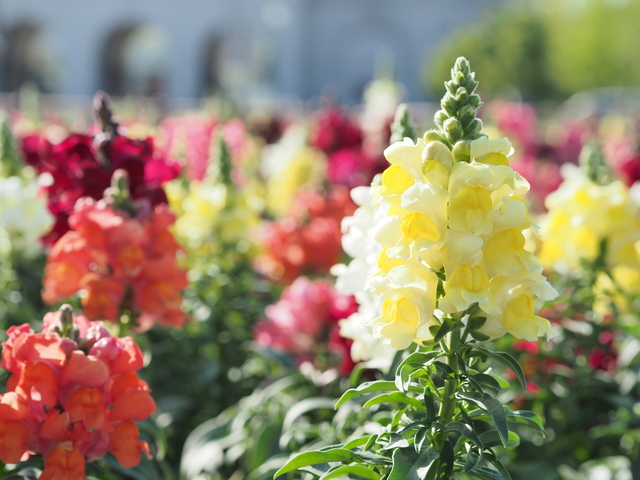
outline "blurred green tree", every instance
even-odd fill
[[[439,45],[425,66],[423,74],[424,84],[428,92],[440,91],[442,83],[449,77],[449,65],[458,55],[464,55],[472,62],[481,81],[484,95],[497,96],[516,89],[525,100],[555,100],[565,98],[581,90],[607,86],[640,86],[640,64],[636,60],[636,50],[640,42],[640,3],[636,0],[541,0],[534,3],[517,2],[509,6],[491,10],[474,24],[455,31]]]

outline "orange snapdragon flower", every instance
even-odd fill
[[[167,326],[182,327],[188,318],[182,311],[182,292],[187,286],[186,271],[176,266],[176,254],[181,248],[169,230],[175,221],[175,216],[165,204],[156,206],[152,211],[142,205],[135,216],[115,209],[104,200],[96,201],[86,198],[78,201],[69,221],[71,230],[58,240],[49,256],[45,270],[43,298],[49,305],[80,293],[85,315],[90,319],[116,321],[128,310],[138,322],[137,330],[145,330],[157,323]]]
[[[60,313],[45,315],[43,332],[35,334],[27,324],[7,330],[8,340],[2,343],[2,359],[0,366],[11,373],[5,394],[0,394],[0,460],[6,463],[16,463],[26,459],[33,453],[41,453],[45,458],[45,467],[41,478],[52,480],[68,480],[85,479],[85,462],[103,457],[110,450],[127,469],[138,465],[142,451],[149,456],[149,446],[138,438],[139,430],[133,422],[147,419],[156,409],[149,387],[135,372],[143,366],[142,352],[130,337],[120,338],[112,337],[101,322],[92,322],[83,316],[72,318],[69,309],[63,321]],[[74,331],[73,339],[59,336],[61,331]]]

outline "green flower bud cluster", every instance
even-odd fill
[[[219,176],[219,180],[226,185],[229,186],[233,185],[231,174],[232,170],[231,157],[228,145],[222,134],[220,134],[216,154],[215,163],[218,167]]]
[[[461,141],[468,142],[481,137],[482,121],[476,117],[477,110],[482,104],[479,96],[474,93],[479,83],[475,79],[475,74],[471,70],[468,60],[463,57],[459,57],[451,71],[452,77],[450,81],[445,82],[446,92],[441,101],[441,109],[435,114],[434,121],[440,131],[438,140],[445,140],[451,147]],[[458,155],[463,158],[468,147],[464,145],[458,148]]]
[[[601,147],[595,143],[587,143],[580,152],[579,161],[580,166],[586,174],[588,178],[596,184],[602,186],[608,185],[614,181],[610,169],[606,164],[602,152]]]
[[[391,127],[392,134],[391,137],[391,143],[402,141],[405,138],[409,138],[414,141],[417,141],[417,134],[411,123],[408,107],[407,105],[403,103],[398,106],[395,113],[394,121]]]

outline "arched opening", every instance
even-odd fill
[[[165,81],[167,66],[168,41],[163,31],[157,27],[146,25],[131,25],[121,27],[112,33],[107,40],[104,57],[104,70],[103,79],[104,89],[112,95],[138,95],[151,96],[165,91]]]
[[[5,35],[1,58],[2,75],[0,87],[5,91],[16,91],[26,84],[33,84],[40,92],[53,92],[56,81],[56,72],[55,63],[47,47],[47,43],[44,39],[40,27],[35,24],[28,23],[16,25],[9,28]]]
[[[275,53],[271,39],[266,35],[246,26],[238,26],[232,30],[213,35],[206,45],[204,63],[205,74],[204,83],[204,92],[209,93],[215,93],[221,91],[233,97],[244,98],[248,95],[266,91],[271,88]]]
[[[203,81],[204,89],[203,89],[206,94],[213,94],[219,92],[221,88],[221,76],[220,74],[223,50],[223,38],[219,35],[214,35],[207,43],[205,53],[204,76]]]

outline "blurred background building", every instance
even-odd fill
[[[175,98],[194,98],[209,93],[222,91],[238,100],[292,97],[307,100],[330,90],[344,103],[360,102],[363,88],[379,69],[388,69],[406,87],[406,100],[419,101],[428,98],[421,79],[423,64],[441,40],[456,28],[474,21],[488,5],[494,5],[501,0],[237,0],[230,1],[207,0],[0,0],[0,91],[14,92],[26,83],[35,84],[41,92],[87,96],[102,88],[115,95],[142,95],[165,94]]]

